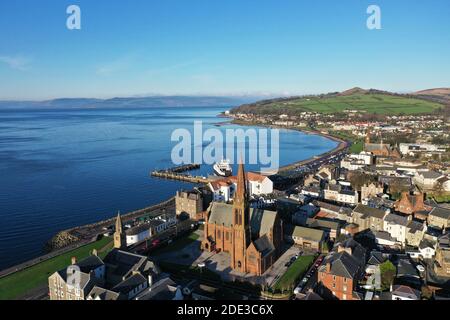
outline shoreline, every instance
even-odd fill
[[[333,155],[344,150],[348,147],[348,142],[339,138],[317,131],[306,130],[295,127],[287,127],[242,121],[239,121],[230,116],[218,115],[217,118],[228,119],[232,121],[221,121],[214,124],[216,126],[228,125],[257,126],[268,128],[274,128],[292,130],[298,131],[310,135],[318,135],[337,142],[339,144],[334,148],[324,153],[280,167],[277,174],[292,170],[324,157]],[[57,252],[57,255],[70,251],[75,247],[87,242],[87,239],[80,239],[61,248],[56,248],[50,251],[45,254],[31,259],[7,268],[0,271],[0,278],[27,268],[35,264],[46,260]],[[112,218],[85,225],[81,225],[60,231],[53,236],[52,239],[59,234],[66,232],[70,234],[72,232],[84,229],[88,229],[113,222],[114,216]],[[139,213],[153,209],[156,207],[167,205],[167,203],[173,201],[173,195],[168,200],[158,203],[153,204],[146,208],[136,210],[122,215],[127,218],[134,216]]]
[[[270,125],[254,122],[238,120],[235,119],[231,116],[222,116],[233,120],[226,122],[221,122],[216,124],[219,126],[226,124],[231,124],[247,126],[259,126],[267,128],[273,128],[289,130],[293,130],[304,133],[308,135],[315,135],[323,137],[333,141],[338,142],[338,145],[334,148],[326,152],[312,157],[307,159],[302,160],[280,167],[277,174],[281,173],[298,168],[298,167],[306,165],[318,159],[329,156],[332,156],[346,149],[350,146],[348,141],[342,139],[319,131],[314,131],[303,129],[296,127],[286,127],[274,125]]]

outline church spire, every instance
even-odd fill
[[[115,226],[116,228],[115,227],[116,232],[121,233],[122,233],[123,226],[121,217],[120,212],[119,210],[117,217]]]
[[[115,225],[114,242],[114,248],[118,249],[122,249],[126,248],[126,237],[124,232],[123,231],[123,226],[121,216],[119,210],[117,217]]]
[[[246,202],[247,198],[247,183],[245,173],[244,166],[241,159],[239,165],[237,179],[237,187],[234,201],[235,201],[236,204],[242,204]]]

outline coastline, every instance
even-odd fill
[[[226,122],[220,122],[215,125],[231,124],[247,126],[259,126],[267,128],[275,128],[280,129],[293,130],[304,133],[308,135],[314,135],[321,136],[328,139],[339,143],[334,149],[329,151],[312,157],[307,159],[302,160],[283,166],[279,168],[278,174],[281,173],[298,168],[298,167],[306,165],[318,159],[329,156],[332,156],[348,148],[349,146],[349,142],[338,137],[333,136],[319,131],[315,131],[304,129],[297,127],[292,127],[288,126],[286,127],[274,125],[269,125],[261,123],[247,121],[237,120],[230,116],[220,116],[225,117],[233,120]]]
[[[68,240],[66,246],[52,248],[45,254],[0,271],[0,278],[24,269],[55,256],[72,250],[77,247],[93,241],[93,237],[79,236],[89,229],[88,234],[94,230],[91,229],[97,229],[96,237],[100,234],[99,229],[113,222],[114,217],[91,224],[77,226],[69,229],[63,230],[54,235],[52,239],[61,234],[77,235],[72,241]],[[327,156],[331,156],[343,150],[348,147],[348,142],[339,138],[316,131],[305,130],[297,127],[286,127],[249,122],[236,120],[231,116],[217,115],[218,120],[223,119],[214,125],[219,126],[230,124],[248,126],[257,126],[269,128],[275,128],[299,131],[309,135],[318,135],[339,143],[334,149],[307,159],[297,161],[279,168],[278,174],[288,171],[307,164],[316,160]],[[166,205],[174,200],[172,195],[169,200],[154,204],[149,207],[124,214],[125,219],[138,216],[143,212],[147,212]]]

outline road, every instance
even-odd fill
[[[315,260],[313,264],[305,275],[305,276],[308,274],[312,274],[308,281],[301,291],[299,295],[304,294],[309,291],[307,290],[313,289],[316,287],[318,280],[318,271],[317,273],[318,267],[317,268],[316,265],[319,259],[323,259],[326,255],[319,255]],[[300,282],[300,283],[296,285],[298,286],[302,283]],[[301,281],[304,279],[302,277]]]

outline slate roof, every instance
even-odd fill
[[[390,223],[399,225],[404,226],[406,227],[409,223],[408,217],[395,214],[389,214],[385,217],[385,221]]]
[[[373,265],[378,265],[386,261],[387,259],[383,253],[378,251],[372,251],[370,254],[369,261],[368,259],[368,264]]]
[[[151,271],[150,269],[154,269],[153,271],[158,271],[156,267],[147,257],[115,249],[106,256],[104,260],[107,267],[107,280],[112,281],[116,279],[123,279],[129,277],[133,271],[140,271],[144,272]]]
[[[359,279],[362,275],[362,271],[365,265],[365,256],[366,252],[364,248],[357,242],[351,238],[349,238],[343,242],[336,245],[332,252],[327,255],[323,263],[319,268],[320,272],[324,272],[328,263],[332,264],[331,265],[330,273],[334,275],[349,278],[355,279]],[[346,251],[337,252],[339,247],[342,247],[347,249],[351,249],[352,254]]]
[[[437,244],[429,239],[425,238],[423,239],[422,240],[419,245],[419,249],[432,248],[434,249],[436,245]]]
[[[425,172],[421,172],[418,174],[422,176],[426,179],[437,179],[443,176],[444,175],[440,173],[435,171],[423,171]]]
[[[407,225],[408,231],[409,232],[411,233],[422,232],[422,231],[424,227],[423,223],[418,222],[413,220]]]
[[[354,279],[358,277],[358,273],[360,269],[357,261],[350,254],[345,251],[333,254],[329,262],[331,263],[331,273],[334,275]]]
[[[129,277],[112,288],[113,291],[124,294],[128,296],[129,293],[137,287],[143,284],[147,283],[147,280],[142,274],[138,273]]]
[[[87,284],[92,284],[92,282],[96,282],[96,280],[90,276],[90,274],[82,272],[79,273],[79,280],[80,278],[79,285],[80,289],[83,290],[89,285]],[[57,272],[61,277],[67,284],[71,284],[69,283],[67,283],[68,278],[67,269],[66,267],[65,269],[57,271]]]
[[[450,219],[450,210],[448,209],[443,208],[439,207],[434,207],[429,214],[429,216],[435,216],[439,218],[446,219]]]
[[[325,234],[323,231],[315,229],[296,226],[293,231],[292,234],[293,237],[303,238],[303,239],[312,241],[316,242],[320,242],[325,238]]]
[[[95,255],[92,255],[75,264],[80,268],[80,270],[85,273],[88,273],[104,265],[104,264],[103,260],[99,257]]]
[[[383,218],[386,214],[386,212],[382,210],[370,207],[360,204],[352,211],[354,212],[362,214],[362,217],[372,217],[380,219],[384,219]]]
[[[250,208],[250,224],[252,233],[261,237],[265,234],[269,233],[271,229],[274,226],[276,217],[277,217],[277,212],[268,210],[264,210],[256,208]],[[214,223],[217,225],[222,225],[222,224],[226,227],[232,227],[232,213],[233,205],[224,203],[213,202],[210,208],[210,212],[209,223]]]
[[[310,228],[323,228],[333,230],[338,230],[340,227],[340,223],[336,221],[322,219],[318,219],[308,218],[306,222],[306,226]]]
[[[96,286],[94,286],[88,295],[88,299],[89,298],[93,300],[97,300],[97,299],[106,301],[107,300],[118,300],[120,297],[120,293],[112,291]]]
[[[256,249],[261,253],[263,257],[269,254],[275,250],[275,249],[272,243],[269,239],[267,235],[264,235],[253,242],[255,246]]]

